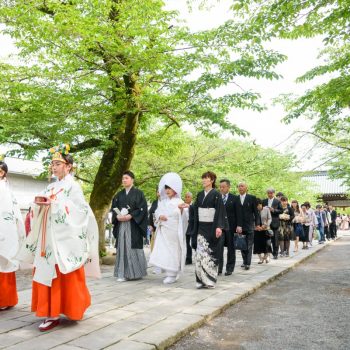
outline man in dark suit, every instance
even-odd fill
[[[235,221],[236,219],[236,233],[239,235],[244,235],[246,238],[247,246],[247,250],[242,250],[241,252],[243,260],[243,265],[241,266],[247,270],[251,269],[250,268],[254,238],[254,228],[259,225],[258,218],[258,212],[257,208],[256,197],[247,193],[248,188],[246,183],[242,182],[238,184],[238,189],[239,195],[234,198],[234,204],[233,202]]]
[[[280,200],[275,197],[275,191],[273,188],[269,188],[268,190],[267,188],[267,198],[262,201],[263,207],[268,207],[271,213],[272,219],[272,223],[271,221],[270,227],[273,232],[273,237],[271,237],[273,257],[274,259],[278,259],[278,255],[279,245],[278,236],[280,224],[279,216],[283,211],[282,205],[280,201]]]
[[[192,200],[193,196],[191,192],[187,192],[185,195],[184,201],[187,206],[183,208],[183,212],[184,228],[184,232],[186,236],[186,257],[185,264],[187,265],[191,265],[192,263],[192,252],[191,239],[191,235],[193,228],[194,213],[193,212],[193,205]]]
[[[336,225],[337,213],[334,209],[332,205],[329,205],[328,208],[331,217],[331,221],[329,229],[330,233],[330,238],[334,240],[337,234],[337,229]]]
[[[227,248],[227,255],[226,270],[225,275],[227,276],[232,274],[234,270],[235,266],[236,258],[234,242],[234,233],[236,228],[233,203],[235,197],[230,191],[230,182],[227,178],[220,181],[220,190],[226,210],[227,215],[229,224],[229,230],[223,232],[219,242],[218,251],[218,263],[219,261],[218,271],[219,275],[222,274],[224,258],[224,246],[228,247]]]
[[[156,189],[156,193],[157,199],[153,201],[149,210],[148,220],[148,224],[151,235],[151,239],[150,237],[151,243],[151,250],[153,249],[154,243],[154,237],[156,229],[156,226],[154,222],[154,216],[156,209],[157,211],[159,197],[160,197],[158,190],[158,186]]]

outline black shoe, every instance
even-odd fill
[[[243,264],[242,263],[241,268],[245,268],[245,265]]]
[[[219,270],[218,275],[222,275],[222,271],[220,271]]]
[[[250,266],[249,265],[245,265],[245,270],[249,270],[250,268]]]
[[[192,261],[187,261],[186,260],[185,265],[192,265]]]
[[[225,273],[225,277],[226,276],[232,275],[232,272],[230,271],[226,271]]]
[[[273,259],[277,260],[278,258],[278,256],[273,256]]]

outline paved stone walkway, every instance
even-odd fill
[[[220,276],[217,286],[214,290],[195,289],[194,266],[187,266],[184,274],[176,284],[168,285],[162,284],[162,276],[153,274],[150,268],[148,276],[143,280],[118,283],[112,275],[113,267],[104,267],[102,280],[89,280],[88,284],[92,297],[92,305],[85,314],[84,320],[75,322],[64,319],[59,327],[45,333],[40,333],[37,327],[40,321],[30,311],[31,289],[28,289],[28,283],[24,283],[25,289],[19,292],[19,303],[15,308],[0,313],[0,349],[41,350],[41,349],[76,350],[80,349],[137,350],[165,349],[185,334],[201,325],[207,320],[219,314],[225,309],[286,272],[325,246],[314,243],[314,247],[308,250],[302,250],[288,258],[273,260],[268,264],[258,265],[255,256],[250,271],[240,269],[241,259],[239,253],[234,274],[228,277]]]

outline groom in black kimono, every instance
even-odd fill
[[[112,214],[113,234],[116,239],[117,256],[114,276],[120,281],[139,279],[146,275],[147,264],[143,249],[143,239],[147,236],[148,214],[147,202],[142,191],[134,187],[134,174],[130,171],[124,172],[122,182],[124,189],[117,193],[112,202]]]

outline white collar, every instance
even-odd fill
[[[125,187],[126,194],[128,194],[132,188],[133,186],[134,185],[130,186],[127,190]]]
[[[214,189],[212,187],[210,190],[206,192],[204,189],[204,192],[205,196],[211,191]]]

